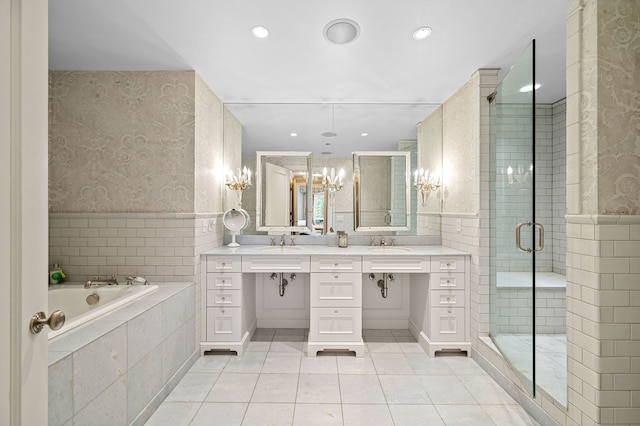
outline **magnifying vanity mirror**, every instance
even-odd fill
[[[312,233],[311,227],[313,223],[312,206],[311,152],[256,151],[256,230],[274,233]]]
[[[353,152],[354,200],[354,228],[355,232],[370,231],[408,231],[411,227],[410,216],[411,208],[410,183],[411,164],[409,152],[391,151],[381,152]]]

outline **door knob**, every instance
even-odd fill
[[[65,315],[63,311],[57,310],[52,313],[47,320],[45,312],[39,312],[33,315],[30,322],[30,329],[31,333],[36,334],[42,331],[44,325],[48,325],[52,330],[58,330],[64,325],[65,321]]]

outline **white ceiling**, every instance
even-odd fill
[[[478,68],[499,68],[503,77],[532,39],[536,39],[536,79],[542,86],[535,96],[539,102],[550,103],[565,97],[565,76],[566,0],[552,0],[295,0],[57,0],[49,2],[50,68],[56,70],[170,70],[195,69],[244,125],[243,154],[251,157],[256,150],[310,150],[317,156],[326,151],[336,156],[348,156],[352,150],[392,150],[398,139],[415,139],[415,125],[457,90]],[[322,36],[326,23],[338,18],[348,18],[358,22],[362,32],[354,42],[344,45],[332,45]],[[419,25],[433,28],[433,36],[423,41],[413,40],[412,33]],[[255,39],[250,30],[256,24],[266,25],[272,34],[266,39]],[[321,137],[320,133],[332,131],[339,135],[334,138]]]

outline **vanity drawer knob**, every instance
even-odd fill
[[[339,278],[339,275],[335,275],[334,278],[337,279]]]
[[[336,267],[340,266],[338,265],[340,264],[336,262],[334,265]]]

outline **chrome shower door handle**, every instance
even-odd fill
[[[534,252],[541,252],[544,248],[544,228],[542,224],[526,221],[528,222],[522,222],[516,225],[516,247],[519,251],[529,253]],[[534,250],[530,248],[523,248],[521,245],[521,228],[524,226],[534,226],[538,228],[539,232],[539,243],[538,247]]]
[[[530,253],[533,251],[531,248],[523,248],[521,245],[521,228],[524,226],[532,226],[534,222],[527,221],[529,222],[522,222],[516,225],[516,247],[519,251],[523,252]]]
[[[535,252],[541,252],[544,248],[544,229],[543,225],[538,223],[534,223],[533,226],[538,227],[539,233],[539,244],[537,248],[536,247]]]

